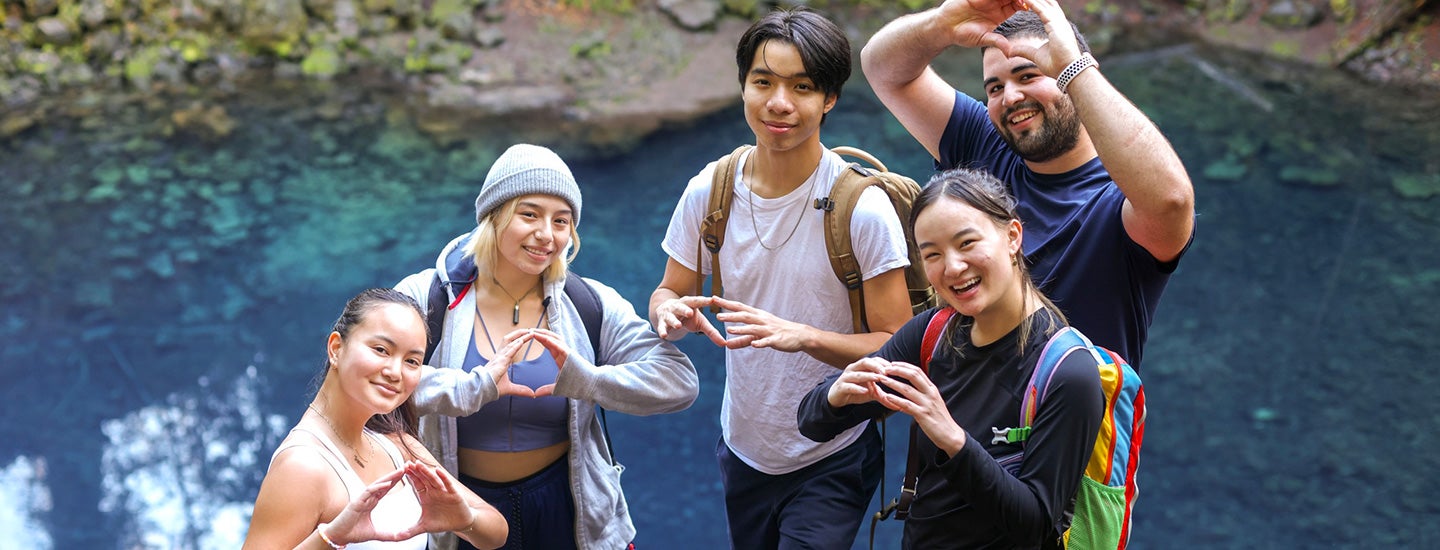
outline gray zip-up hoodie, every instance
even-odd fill
[[[569,430],[572,446],[568,455],[570,486],[574,497],[576,542],[579,550],[609,550],[625,548],[636,534],[619,481],[623,466],[612,462],[594,405],[633,416],[675,412],[688,408],[698,396],[698,377],[689,357],[654,333],[649,323],[638,315],[631,304],[607,285],[585,279],[597,292],[603,309],[600,342],[609,365],[594,365],[596,354],[574,305],[563,291],[564,279],[546,282],[544,289],[549,325],[572,350],[558,374],[554,394],[569,398]],[[453,309],[463,314],[446,314],[443,333],[430,363],[424,369],[414,399],[420,417],[419,438],[453,475],[458,475],[456,416],[472,415],[483,405],[499,398],[496,384],[482,368],[467,373],[462,365],[474,328],[474,295],[467,291]],[[470,234],[454,238],[437,257],[436,266],[407,277],[394,287],[415,299],[426,311],[431,282],[438,272],[451,300],[478,276],[473,260],[465,256]],[[457,546],[454,535],[431,535],[431,549],[452,550]]]

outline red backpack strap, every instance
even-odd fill
[[[908,512],[914,500],[919,468],[919,456],[916,451],[919,439],[919,431],[915,423],[911,423],[906,468],[902,483],[901,495],[894,504],[894,518],[902,521],[908,518]],[[937,310],[928,322],[921,346],[920,368],[928,375],[929,364],[951,318],[956,314],[956,310],[950,307],[945,307]]]
[[[928,374],[929,364],[944,332],[946,326],[951,318],[957,313],[955,309],[947,306],[937,310],[928,322],[921,346],[921,362],[919,366]]]

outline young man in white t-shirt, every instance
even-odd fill
[[[664,277],[650,301],[650,320],[659,334],[672,341],[697,331],[726,349],[726,385],[722,408],[722,441],[717,445],[732,548],[850,548],[880,478],[882,446],[875,426],[863,424],[825,444],[811,441],[798,432],[797,409],[801,398],[828,375],[880,347],[912,314],[903,271],[908,262],[902,225],[881,189],[866,189],[851,220],[852,245],[861,266],[869,333],[854,334],[846,289],[831,269],[824,242],[823,213],[812,206],[817,198],[826,197],[847,164],[820,142],[819,130],[826,114],[833,108],[851,71],[851,46],[840,28],[816,12],[800,9],[771,12],[748,29],[736,48],[745,118],[757,141],[736,163],[733,201],[719,258],[725,297],[692,296],[712,267],[709,254],[696,255],[716,163],[709,164],[690,181],[674,213],[662,246],[669,256]],[[726,325],[723,334],[701,312],[713,304],[723,309],[715,318]]]

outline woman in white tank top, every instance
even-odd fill
[[[349,300],[327,341],[328,357],[318,392],[297,425],[275,452],[256,501],[244,549],[273,548],[424,550],[428,533],[452,532],[480,548],[497,548],[505,542],[509,530],[503,516],[451,476],[414,436],[415,416],[410,398],[417,385],[426,347],[426,326],[419,308],[410,297],[390,289],[370,289]]]

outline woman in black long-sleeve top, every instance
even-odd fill
[[[1018,427],[1022,398],[1048,336],[1065,325],[1063,314],[1031,283],[1021,254],[1022,227],[1014,211],[1014,202],[998,180],[981,171],[953,170],[936,175],[915,202],[911,220],[928,279],[946,307],[956,309],[930,359],[928,376],[920,369],[922,340],[928,324],[939,308],[922,313],[903,326],[874,356],[857,361],[807,394],[798,411],[801,433],[822,442],[863,421],[892,410],[911,415],[923,434],[912,451],[920,457],[916,496],[903,532],[903,548],[1052,548],[1069,523],[1074,497],[1103,416],[1103,395],[1096,365],[1090,354],[1069,354],[1056,370],[1049,392],[1040,404],[1022,457],[1020,444],[992,443],[992,428]]]

